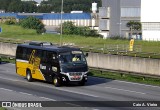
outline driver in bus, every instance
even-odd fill
[[[76,55],[74,55],[74,57],[72,59],[73,62],[78,61],[80,61],[79,57]]]

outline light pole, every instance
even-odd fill
[[[62,0],[61,5],[61,30],[60,35],[61,33],[60,38],[60,47],[62,44],[62,28],[63,30],[62,25],[62,19],[63,7],[63,0]]]
[[[121,25],[122,23],[121,22],[116,24],[120,25],[119,26],[119,35],[121,39]]]

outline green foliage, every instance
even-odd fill
[[[76,27],[74,33],[75,34],[81,35],[84,36],[90,36],[95,37],[99,36],[99,35],[96,30],[93,30],[88,27]]]
[[[134,75],[130,74],[126,74],[118,72],[103,71],[100,71],[91,69],[88,75],[90,76],[94,76],[104,78],[115,80],[122,80],[132,82],[141,83],[145,84],[158,85],[158,86],[160,85],[159,78],[146,77],[145,80],[143,76]]]
[[[73,22],[67,21],[69,22],[64,22],[62,25],[63,28],[62,29],[63,34],[69,35],[73,35],[74,33],[74,35],[89,36],[95,37],[100,36],[97,32],[96,30],[93,30],[88,27],[79,27],[75,26]]]
[[[46,32],[45,31],[44,24],[38,19],[34,17],[27,17],[27,18],[22,20],[21,22],[20,20],[20,24],[23,28],[30,29],[35,29],[38,34]]]
[[[0,110],[7,110],[7,108],[1,107],[0,106]]]
[[[37,7],[35,1],[24,1],[26,2],[19,0],[0,0],[0,9],[2,9],[6,11],[7,12],[24,12],[28,13],[27,12],[31,13],[35,12],[50,13],[52,11],[56,12],[60,12],[61,10],[61,0],[54,0],[42,1],[40,6]],[[64,6],[63,4],[64,12],[66,12],[67,13],[74,10],[81,10],[85,12],[91,12],[91,5],[93,4],[90,4],[94,2],[98,3],[98,7],[102,6],[101,5],[101,0],[64,0]]]
[[[67,35],[71,34],[75,34],[74,33],[76,26],[72,23],[74,22],[67,21],[69,22],[64,22],[62,25],[63,29],[62,27],[63,31],[62,29],[63,34],[67,34]]]
[[[127,40],[127,38],[119,36],[112,36],[108,39],[119,40]]]
[[[5,24],[10,25],[16,24],[17,23],[11,20],[7,20],[6,22],[5,20]]]
[[[25,29],[20,26],[16,25],[12,25],[0,24],[1,27],[3,31],[0,35],[1,38],[4,38],[9,39],[9,38],[13,39],[8,41],[17,42],[23,41],[22,42],[26,41],[30,40],[29,41],[33,40],[34,41],[42,41],[51,42],[59,44],[60,42],[60,35],[58,34],[48,34],[46,33],[42,35],[36,34],[36,30],[30,29]],[[97,49],[106,48],[114,48],[115,45],[124,45],[128,47],[129,47],[129,40],[122,40],[116,39],[118,40],[107,39],[103,39],[95,37],[83,37],[79,35],[65,35],[63,34],[62,38],[62,42],[69,43],[73,43],[80,47],[84,47],[84,49],[88,51],[89,50],[85,48],[87,48],[92,49],[93,47],[93,51]],[[141,52],[156,53],[158,55],[156,57],[160,56],[160,41],[145,41],[135,40],[134,44],[135,46],[139,46]],[[0,40],[1,42],[2,40],[0,38]],[[134,52],[133,55],[135,55]]]
[[[131,30],[137,30],[135,31],[141,30],[141,23],[139,22],[134,21],[130,21],[125,25],[131,29],[129,30],[133,29]]]
[[[15,18],[11,18],[10,17],[6,18],[4,23],[8,25],[13,25],[17,23]]]

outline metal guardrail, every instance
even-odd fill
[[[130,56],[135,57],[150,58],[159,58],[160,60],[160,53],[148,52],[142,52],[142,50],[141,46],[137,45],[134,46],[134,50],[133,51],[129,51],[129,47],[127,44],[125,49],[123,45],[121,47],[123,48],[120,48],[120,46],[116,46],[119,48],[114,48],[114,45],[112,48],[110,45],[110,48],[101,48],[87,47],[81,47],[82,50],[89,52],[94,52],[107,54],[118,55]]]
[[[10,55],[0,54],[0,58],[3,57],[5,57],[11,59],[15,58],[15,56]]]
[[[103,74],[103,72],[111,72],[121,74],[122,77],[125,73],[126,74],[132,75],[141,76],[145,79],[147,77],[156,78],[160,78],[160,75],[152,75],[154,74],[150,75],[152,74],[147,74],[135,72],[129,71],[115,70],[107,69],[101,68],[97,68],[89,67],[90,70],[94,70],[101,71],[101,74]]]

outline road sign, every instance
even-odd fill
[[[130,41],[129,47],[129,51],[133,51],[134,41],[133,37]]]

